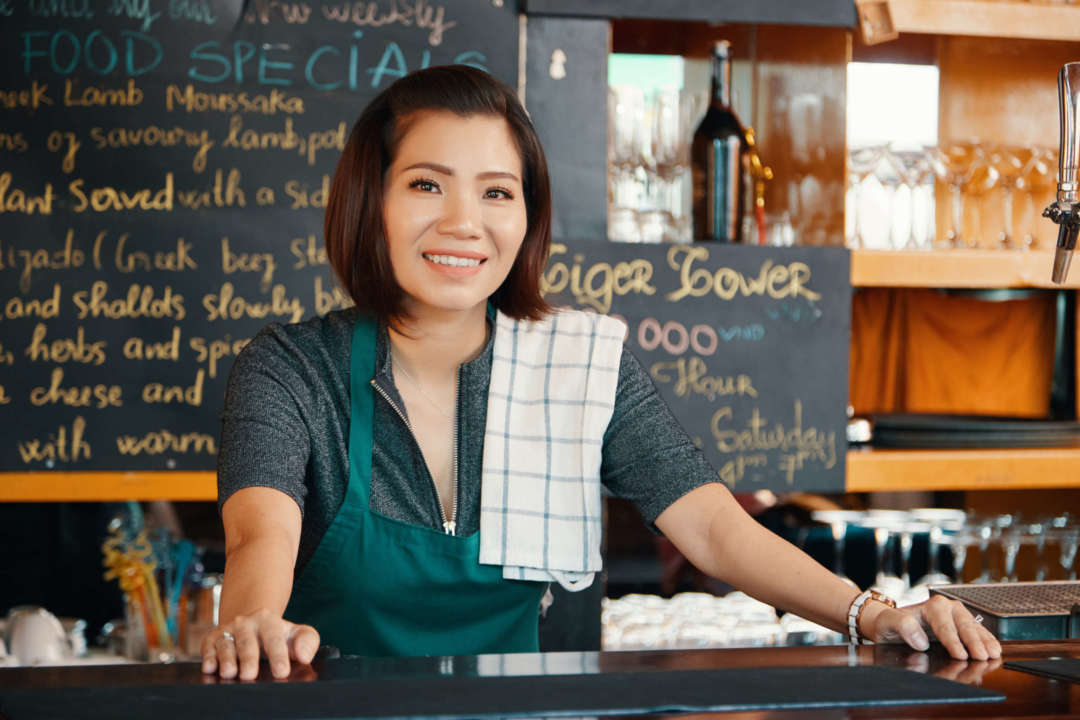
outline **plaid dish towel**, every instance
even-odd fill
[[[612,415],[624,335],[627,327],[619,320],[592,313],[564,309],[538,322],[516,321],[497,313],[484,445],[480,525],[480,564],[503,565],[505,579],[556,581],[570,591],[586,589],[601,566],[602,513],[600,473],[603,436]]]

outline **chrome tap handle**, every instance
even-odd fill
[[[1059,169],[1056,200],[1042,214],[1060,226],[1052,273],[1052,282],[1061,283],[1065,282],[1080,226],[1080,195],[1078,191],[1078,171],[1080,165],[1080,87],[1080,63],[1066,63],[1061,69],[1058,76],[1060,136]]]
[[[1059,111],[1060,125],[1059,178],[1057,194],[1057,202],[1061,205],[1080,202],[1078,195],[1078,167],[1080,167],[1080,106],[1080,61],[1063,65],[1058,76]]]

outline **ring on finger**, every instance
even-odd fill
[[[235,642],[235,637],[231,632],[227,631],[223,631],[222,635],[223,639],[224,639],[230,642]]]
[[[980,614],[978,614],[973,617],[974,622],[981,625],[983,623],[984,619],[984,617]]]

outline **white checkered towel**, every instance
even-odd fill
[[[625,328],[621,321],[593,313],[563,310],[539,322],[515,321],[498,312],[484,442],[480,526],[480,564],[503,565],[505,579],[556,581],[569,590],[582,590],[591,584],[594,573],[601,569],[602,511],[600,473],[603,436],[612,415]]]

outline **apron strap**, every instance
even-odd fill
[[[357,478],[359,482],[349,482],[346,495],[363,499],[363,507],[367,506],[372,470],[372,463],[374,408],[374,392],[370,381],[375,376],[377,324],[373,319],[359,316],[354,327],[351,350],[350,377],[351,415],[349,435],[350,446],[349,463],[356,463],[355,473],[350,472],[350,476]]]

